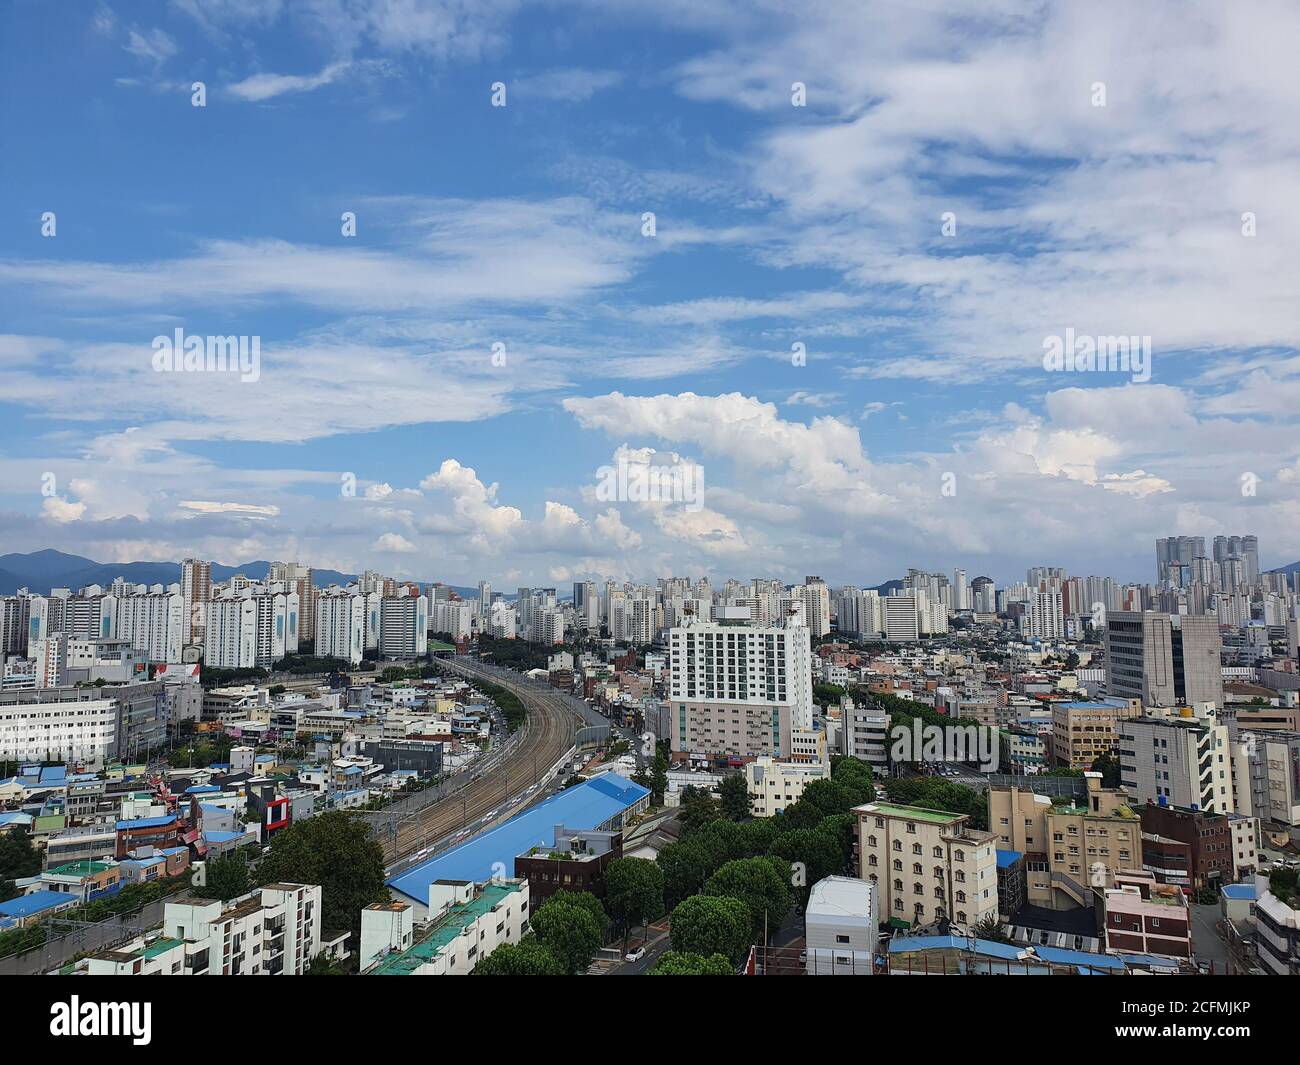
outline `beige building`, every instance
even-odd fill
[[[943,917],[969,929],[998,912],[995,835],[968,827],[968,816],[884,803],[870,803],[853,809],[858,821],[859,877],[876,884],[879,919],[904,926],[926,926]]]
[[[1028,904],[1059,910],[1094,905],[1095,893],[1114,885],[1116,873],[1142,867],[1141,822],[1120,791],[1102,788],[1100,774],[1087,772],[1088,793],[1081,804],[1053,805],[1049,797],[1014,787],[991,787],[989,791],[989,823],[998,840],[997,849],[1023,852],[1024,858]]]
[[[805,763],[777,761],[769,757],[762,757],[746,765],[744,771],[752,812],[755,817],[772,817],[798,800],[810,781],[830,778],[829,764],[815,762]]]
[[[1052,761],[1058,767],[1089,770],[1100,755],[1113,753],[1118,746],[1119,722],[1141,716],[1142,705],[1139,699],[1110,698],[1105,700],[1055,703],[1052,709]]]

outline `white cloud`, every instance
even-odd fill
[[[260,102],[286,94],[309,92],[332,84],[351,68],[350,62],[341,61],[327,65],[316,75],[286,75],[267,73],[255,74],[228,86],[227,91],[237,99],[248,102]]]

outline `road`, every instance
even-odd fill
[[[385,811],[369,817],[384,848],[390,876],[520,809],[529,799],[544,794],[544,777],[572,747],[577,716],[572,699],[547,686],[464,657],[440,660],[453,672],[469,680],[484,679],[515,694],[528,709],[524,726],[506,742],[495,761],[488,762],[450,793],[418,809]]]

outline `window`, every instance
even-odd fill
[[[850,941],[850,937],[847,935],[836,934],[836,939],[837,943],[841,943],[848,944]]]

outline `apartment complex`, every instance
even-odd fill
[[[995,835],[968,827],[968,816],[884,803],[870,803],[855,808],[859,849],[859,877],[876,885],[879,919],[902,927],[925,926],[945,917],[966,928],[972,927],[998,911]]]
[[[429,922],[416,927],[413,907],[407,902],[373,904],[362,911],[360,970],[363,975],[461,975],[470,973],[478,962],[504,943],[517,944],[530,927],[530,897],[528,880],[495,880],[481,884],[470,881],[435,880],[429,887]]]

